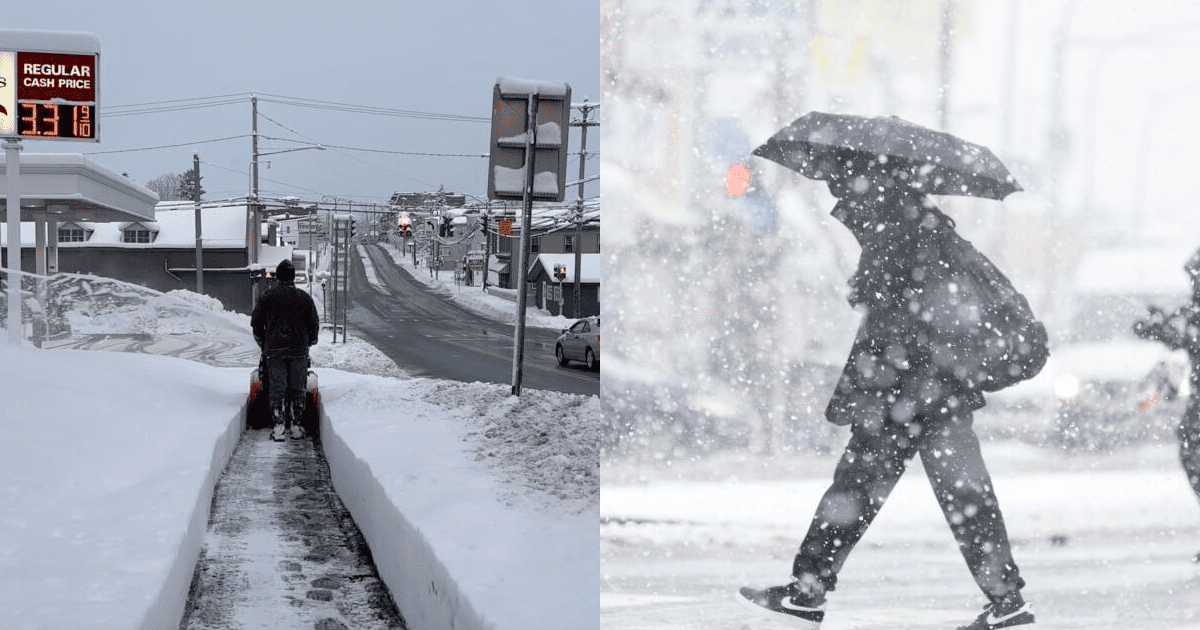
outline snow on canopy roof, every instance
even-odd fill
[[[0,29],[0,49],[24,52],[53,52],[75,54],[98,54],[101,50],[99,38],[93,33],[60,31]]]
[[[159,200],[156,193],[80,154],[70,153],[32,153],[20,157],[22,212],[22,221],[32,221],[34,212],[40,208],[61,216],[62,220],[124,221],[135,220],[153,220],[155,205]],[[0,163],[0,173],[7,174],[7,160]],[[7,198],[7,188],[0,188],[0,198]]]
[[[523,96],[536,93],[541,98],[565,98],[570,86],[564,82],[529,80],[506,76],[501,76],[496,79],[496,84],[499,88],[501,94],[505,96]]]

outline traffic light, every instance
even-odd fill
[[[451,225],[452,217],[446,216],[441,218],[439,225],[439,236],[444,237],[449,237],[453,235]]]
[[[563,265],[554,265],[554,277],[560,281],[564,280],[566,276],[566,267]]]
[[[397,219],[397,231],[405,238],[409,238],[411,235],[411,219],[407,214],[402,214]]]
[[[751,229],[757,234],[766,234],[775,230],[775,204],[769,192],[773,186],[766,185],[763,176],[766,162],[749,154],[755,145],[742,127],[741,119],[724,117],[708,120],[704,132],[705,146],[713,180],[724,176],[723,182],[726,192],[722,206],[727,210],[743,215]],[[712,181],[714,187],[721,185],[716,181]]]
[[[730,194],[736,197],[743,196],[754,182],[752,176],[750,169],[743,163],[735,163],[729,167],[726,177],[725,182],[727,190]]]
[[[750,160],[736,161],[727,168],[724,182],[728,197],[728,205],[730,209],[745,215],[752,229],[761,234],[770,233],[774,228],[774,219],[775,207],[773,198],[767,193],[761,177],[762,173],[758,168],[758,164]]]

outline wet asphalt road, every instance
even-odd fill
[[[380,280],[387,288],[386,294],[372,287],[366,278],[362,262],[357,253],[351,256],[350,301],[347,318],[353,334],[366,340],[396,362],[399,367],[416,376],[474,382],[512,383],[513,327],[479,316],[438,295],[394,265],[389,255],[376,245],[363,245]],[[527,327],[522,387],[587,395],[599,395],[599,374],[575,363],[559,367],[554,357],[554,345],[559,332]]]

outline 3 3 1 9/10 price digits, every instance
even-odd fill
[[[47,103],[35,103],[21,102],[19,106],[18,131],[19,135],[29,137],[67,138],[90,139],[95,137],[95,110],[93,105],[67,105]]]

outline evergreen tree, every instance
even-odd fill
[[[197,177],[195,170],[188,170],[179,174],[180,182],[178,186],[178,199],[187,200],[192,200],[194,191],[199,187],[199,194],[201,198],[206,193],[201,184],[203,176]]]

